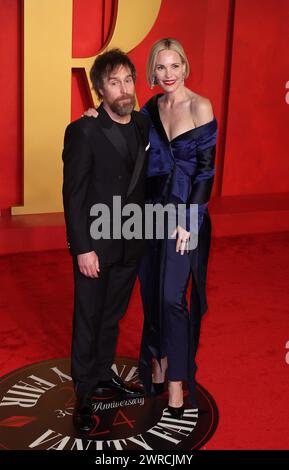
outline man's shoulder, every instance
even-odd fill
[[[145,129],[149,127],[150,124],[148,116],[139,111],[133,111],[133,118],[141,125],[145,128]]]
[[[100,126],[97,118],[90,117],[84,116],[74,121],[73,121],[67,126],[66,131],[67,133],[71,133],[81,135],[88,136],[93,132],[95,132],[95,129]]]

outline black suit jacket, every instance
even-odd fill
[[[125,240],[112,238],[112,231],[110,239],[93,239],[90,234],[91,223],[96,219],[90,215],[91,207],[97,203],[106,204],[113,215],[113,196],[121,196],[122,208],[125,204],[134,203],[144,207],[146,173],[147,167],[149,140],[149,123],[146,117],[138,112],[132,111],[132,118],[137,126],[139,143],[133,173],[129,165],[127,143],[121,132],[111,119],[102,106],[98,108],[99,115],[97,119],[85,117],[71,123],[66,129],[62,156],[64,164],[63,191],[64,210],[67,230],[68,245],[72,255],[76,255],[89,252],[94,250],[99,257],[100,265],[108,265],[121,260],[129,261],[138,259],[144,249],[144,239]]]

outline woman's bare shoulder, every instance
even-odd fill
[[[194,121],[197,127],[198,126],[208,123],[207,122],[213,121],[214,115],[212,105],[210,100],[207,98],[192,92],[191,101],[191,110]]]

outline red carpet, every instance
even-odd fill
[[[213,396],[219,409],[220,422],[216,433],[206,445],[206,449],[289,449],[288,425],[289,419],[289,365],[285,363],[286,346],[289,337],[288,296],[289,264],[289,234],[286,232],[214,239],[209,269],[208,294],[210,308],[204,320],[198,357],[199,369],[197,379]],[[7,255],[0,257],[0,274],[1,296],[0,300],[1,322],[0,327],[1,375],[28,364],[45,359],[70,356],[71,315],[73,297],[72,290],[71,259],[66,251],[47,251],[47,252]],[[127,315],[122,322],[118,354],[136,358],[139,345],[142,317],[138,286],[136,286]]]

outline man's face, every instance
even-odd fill
[[[132,75],[130,69],[124,66],[119,66],[111,71],[111,73],[103,79],[103,83],[102,87],[99,91],[101,92],[104,104],[108,106],[113,112],[120,116],[125,116],[131,114],[135,105],[135,87]]]

